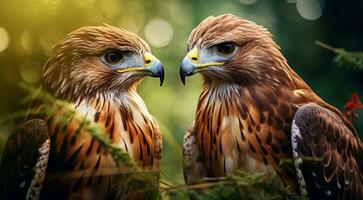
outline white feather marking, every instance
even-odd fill
[[[33,168],[34,172],[34,176],[31,182],[28,190],[25,199],[30,200],[35,199],[39,199],[40,197],[41,188],[42,188],[46,170],[48,162],[50,147],[50,139],[47,139],[41,146],[38,150],[39,156],[36,163],[35,167]]]
[[[301,165],[303,162],[302,158],[300,156],[297,151],[298,148],[297,143],[297,137],[301,138],[300,131],[300,130],[296,124],[294,119],[293,121],[292,126],[292,132],[291,137],[293,154],[293,158],[296,171],[301,195],[306,196],[307,194],[306,185],[301,169]]]

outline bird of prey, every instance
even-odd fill
[[[137,86],[145,76],[159,77],[161,85],[164,77],[164,70],[162,64],[151,52],[150,48],[146,42],[135,34],[126,30],[110,26],[88,26],[75,30],[69,34],[54,47],[52,54],[43,68],[43,89],[58,99],[66,101],[75,109],[75,116],[88,119],[92,122],[99,123],[107,136],[114,145],[124,150],[142,167],[157,170],[161,156],[161,137],[157,123],[136,91]],[[111,198],[110,192],[116,185],[111,176],[82,176],[70,179],[53,181],[47,179],[47,174],[55,174],[59,172],[90,170],[95,174],[105,169],[117,167],[115,161],[106,149],[85,130],[79,122],[72,120],[67,125],[57,124],[55,119],[62,116],[47,116],[43,119],[31,119],[18,126],[9,137],[4,152],[1,166],[2,178],[1,183],[2,199],[36,199],[40,198],[63,199],[100,199]]]
[[[197,107],[195,121],[184,137],[184,171],[186,183],[198,182],[205,177],[221,177],[238,169],[253,172],[261,172],[267,175],[276,174],[281,180],[302,195],[315,199],[363,199],[363,145],[354,127],[342,114],[338,109],[323,101],[289,66],[278,45],[274,42],[270,33],[263,27],[252,22],[230,14],[205,18],[191,33],[188,40],[188,53],[181,63],[180,70],[181,81],[185,84],[185,77],[200,73],[204,80]],[[281,167],[280,161],[291,158],[295,170],[292,172]]]

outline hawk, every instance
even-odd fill
[[[43,68],[43,89],[55,97],[68,102],[75,111],[75,116],[88,119],[92,122],[99,123],[114,145],[124,150],[142,167],[157,170],[161,156],[161,137],[157,122],[148,111],[146,105],[136,91],[138,85],[145,76],[159,77],[161,85],[164,78],[164,70],[160,61],[151,54],[150,48],[146,42],[135,34],[126,30],[110,26],[87,26],[74,31],[69,34],[54,47],[53,52]],[[100,199],[111,198],[111,191],[116,185],[111,176],[82,176],[68,180],[54,181],[50,180],[47,175],[82,170],[90,170],[95,174],[105,169],[117,167],[114,159],[91,134],[82,128],[82,124],[74,120],[65,125],[55,123],[61,114],[53,116],[46,116],[42,119],[31,119],[18,126],[9,137],[4,152],[1,166],[2,178],[1,184],[2,198],[7,199],[37,199],[41,198],[58,199]]]
[[[321,99],[289,66],[278,45],[274,42],[270,33],[263,27],[252,22],[230,14],[205,18],[191,33],[188,40],[188,52],[180,67],[180,78],[185,84],[185,77],[200,73],[204,80],[196,111],[195,121],[184,137],[184,175],[187,183],[195,183],[206,177],[221,177],[238,169],[253,172],[260,172],[268,175],[275,174],[280,177],[283,183],[290,186],[302,195],[315,199],[363,199],[363,145],[354,127],[342,114],[339,110]],[[287,170],[278,163],[289,158],[294,162],[294,171]]]

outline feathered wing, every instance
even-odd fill
[[[156,119],[154,117],[153,120],[155,125],[153,138],[154,152],[153,169],[155,170],[159,170],[160,162],[162,155],[162,138],[160,130]]]
[[[200,150],[197,144],[196,143],[196,138],[194,130],[194,124],[192,127],[188,129],[184,137],[183,146],[183,169],[185,182],[189,184],[191,183],[195,183],[199,181],[204,177],[206,177],[205,171],[203,165],[204,165],[200,157]]]
[[[1,175],[0,190],[0,198],[7,199],[39,199],[42,186],[44,179],[48,161],[50,147],[50,143],[47,124],[43,120],[37,119],[29,120],[17,126],[9,137],[5,147],[0,168]]]
[[[331,111],[312,103],[303,106],[299,108],[294,117],[292,128],[292,138],[293,156],[299,183],[301,193],[308,196],[312,199],[363,199],[363,146],[354,130],[349,128],[343,121],[341,117]]]

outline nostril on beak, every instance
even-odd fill
[[[145,61],[146,66],[147,65],[151,63],[151,61],[152,60],[148,59],[146,60]]]
[[[192,57],[192,59],[191,57],[192,61],[197,61],[198,60],[197,57]]]

